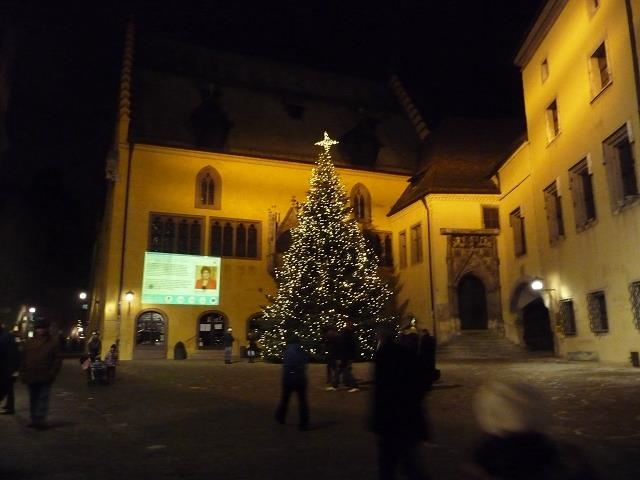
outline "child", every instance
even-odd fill
[[[115,379],[115,371],[118,360],[118,354],[116,345],[112,344],[110,348],[105,357],[105,363],[107,367],[107,382],[110,383]]]

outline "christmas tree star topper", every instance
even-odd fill
[[[331,146],[339,143],[338,141],[334,140],[329,137],[327,132],[325,130],[324,135],[324,139],[320,141],[315,143],[315,145],[318,145],[323,147],[325,151],[325,153],[328,153]]]

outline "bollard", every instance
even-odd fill
[[[186,348],[183,342],[179,341],[180,342],[177,342],[174,348],[174,359],[179,360],[183,360],[187,358],[187,353]]]
[[[632,351],[630,357],[631,362],[633,367],[640,367],[640,359],[639,352],[635,351]]]

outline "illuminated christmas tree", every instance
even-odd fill
[[[324,148],[312,172],[306,202],[299,206],[298,217],[299,225],[291,230],[292,244],[283,256],[282,265],[276,272],[278,291],[264,311],[265,324],[270,326],[261,339],[265,357],[274,360],[280,358],[288,336],[295,333],[299,336],[303,347],[312,357],[321,358],[324,333],[329,327],[340,328],[348,321],[353,323],[359,339],[361,358],[371,358],[375,347],[375,329],[386,320],[384,309],[391,296],[391,291],[378,275],[378,259],[366,241],[351,213],[344,187],[331,160],[330,147],[338,142],[330,139],[325,131],[323,140],[315,144]]]

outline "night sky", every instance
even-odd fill
[[[0,240],[0,307],[13,307],[20,303],[36,303],[62,324],[74,320],[77,292],[88,288],[94,243],[104,197],[103,163],[113,135],[124,24],[129,15],[134,14],[137,29],[223,50],[261,56],[327,70],[386,81],[392,72],[398,74],[432,130],[445,116],[522,116],[520,73],[511,61],[543,0],[471,0],[380,2],[380,6],[359,1],[285,2],[209,1],[191,2],[133,2],[114,8],[109,1],[93,7],[35,8],[28,1],[9,2],[0,7],[0,31],[12,30],[15,56],[10,73],[10,95],[6,121],[10,144],[0,159],[0,216],[3,225]]]

